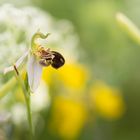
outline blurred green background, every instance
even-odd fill
[[[140,27],[140,0],[60,0],[43,0],[21,1],[12,1],[8,1],[12,3],[20,9],[20,8],[28,6],[34,6],[50,14],[57,21],[65,19],[70,21],[73,25],[74,31],[77,35],[79,39],[79,42],[76,49],[67,57],[71,60],[66,61],[66,65],[59,71],[55,71],[49,67],[45,69],[42,76],[48,89],[49,99],[49,107],[47,105],[37,112],[33,113],[35,132],[35,140],[140,140],[140,62],[139,64],[140,56],[140,46],[127,36],[117,24],[116,19],[116,13],[121,11],[127,15],[136,25]],[[11,121],[1,125],[0,134],[0,139],[15,140],[28,140],[28,127],[22,124],[16,125]],[[10,102],[7,108],[11,105],[22,102],[19,96],[18,99],[7,100]],[[64,57],[66,52],[68,48],[65,45]],[[1,5],[7,2],[7,1],[0,1]],[[75,55],[78,55],[78,59],[75,60]],[[63,27],[59,30],[65,30],[65,26]],[[27,116],[24,115],[19,117],[25,118]],[[17,88],[12,91],[16,92]],[[52,32],[51,38],[53,38],[53,34]],[[13,95],[12,98],[16,98]],[[1,102],[1,104],[6,102]]]

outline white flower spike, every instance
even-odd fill
[[[28,80],[31,92],[33,92],[33,94],[38,87],[40,82],[42,72],[42,68],[50,65],[54,68],[57,69],[64,65],[65,61],[64,57],[59,53],[55,51],[52,51],[48,48],[46,49],[36,42],[38,38],[45,39],[47,38],[49,34],[47,34],[45,35],[39,32],[38,32],[33,35],[31,45],[31,49],[26,52],[14,65],[7,68],[5,68],[4,73],[6,74],[8,72],[15,70],[15,67],[18,68],[28,55],[27,70]]]

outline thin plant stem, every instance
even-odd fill
[[[30,102],[30,96],[24,100],[26,100],[26,102],[27,114],[29,126],[30,128],[30,139],[32,140],[33,138],[33,131],[32,120],[32,116]]]
[[[33,133],[32,118],[31,108],[30,101],[30,92],[28,86],[27,76],[26,74],[25,83],[23,81],[19,73],[16,68],[17,67],[13,67],[15,68],[15,71],[16,75],[15,73],[18,82],[22,89],[24,94],[26,105],[27,113],[27,117],[29,125],[30,131],[30,140],[33,140]]]
[[[130,37],[136,42],[140,45],[140,31],[138,27],[127,17],[122,13],[118,13],[117,12],[116,19],[118,23],[122,29],[123,30],[127,33],[129,37]]]
[[[18,83],[15,77],[12,77],[11,79],[2,86],[0,88],[0,99],[1,99],[5,96],[6,96],[9,90],[10,90]],[[25,70],[21,71],[21,75],[25,72],[23,71]]]
[[[16,79],[14,78],[16,77],[12,77],[9,81],[0,88],[0,99],[1,99],[6,95],[8,94],[6,94],[9,90],[10,89],[16,85],[17,83]]]

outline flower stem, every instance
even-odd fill
[[[18,83],[15,77],[12,77],[10,80],[1,87],[0,88],[0,99],[1,99],[5,96],[7,95],[8,91],[9,91]],[[21,75],[23,75],[24,71],[25,70],[21,71]],[[18,72],[18,71],[17,70],[17,72]]]
[[[16,68],[17,67],[14,67],[15,69],[16,76],[17,80],[23,91],[25,99],[27,111],[27,115],[30,131],[30,140],[33,140],[33,133],[32,118],[31,108],[30,101],[30,92],[28,83],[27,74],[26,75],[24,83],[19,73]]]
[[[120,26],[132,39],[140,45],[140,31],[138,27],[128,18],[123,14],[121,13],[117,13],[116,18],[117,21]]]
[[[10,89],[15,86],[17,82],[14,76],[13,78],[12,78],[5,84],[0,88],[0,99],[1,99],[6,95],[8,94],[6,94],[9,90]]]
[[[26,100],[26,105],[27,111],[28,119],[30,130],[30,139],[32,140],[33,138],[33,131],[32,120],[32,116],[30,102],[30,95]]]

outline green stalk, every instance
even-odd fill
[[[30,140],[33,140],[33,133],[32,118],[31,108],[30,101],[30,92],[28,82],[27,75],[26,73],[26,77],[24,83],[19,73],[16,68],[17,67],[14,67],[15,69],[16,76],[17,80],[23,91],[25,99],[27,112],[27,116],[30,130]]]
[[[28,119],[30,130],[30,139],[33,140],[33,131],[32,118],[31,108],[30,101],[30,96],[26,99],[26,103],[27,113]]]
[[[121,13],[117,13],[116,18],[116,19],[118,23],[122,29],[123,30],[129,35],[127,36],[129,36],[136,42],[140,45],[140,31],[136,25],[128,18],[123,14]]]
[[[30,134],[32,140],[33,138],[33,131],[32,118],[31,108],[30,95],[30,90],[28,82],[27,72],[26,74],[25,80],[24,84],[27,92],[28,92],[27,96],[24,94],[26,102],[27,111],[28,113],[27,112],[28,116],[28,120],[30,128],[31,136]]]
[[[15,86],[17,82],[14,76],[13,78],[12,78],[5,84],[0,88],[0,99],[1,99],[6,95],[8,94],[6,94],[9,90],[10,89]]]

